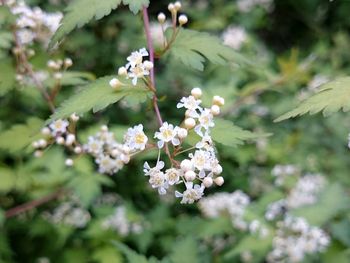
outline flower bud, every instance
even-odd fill
[[[32,147],[35,148],[39,148],[40,147],[39,142],[35,141],[32,143]]]
[[[77,122],[78,121],[80,117],[75,113],[71,114],[70,118],[73,122]]]
[[[37,158],[38,158],[42,157],[43,153],[42,151],[38,150],[34,152],[34,156]]]
[[[174,4],[175,10],[178,11],[180,10],[182,6],[181,3],[182,2],[176,1]]]
[[[212,105],[211,109],[211,113],[215,116],[220,114],[220,107],[217,105]]]
[[[118,75],[121,76],[126,76],[127,74],[127,69],[124,67],[120,67],[118,70]]]
[[[216,185],[221,186],[222,186],[224,182],[224,178],[221,176],[216,178],[215,177],[214,181]]]
[[[58,72],[54,74],[53,77],[57,80],[61,80],[63,76],[64,75],[60,72]]]
[[[217,175],[222,173],[223,169],[221,165],[219,164],[217,164],[213,170],[213,173]]]
[[[47,66],[51,69],[57,69],[58,67],[57,63],[55,62],[56,61],[50,60],[47,62]]]
[[[108,126],[106,125],[102,125],[100,129],[102,132],[107,132],[108,130]]]
[[[195,180],[196,176],[195,172],[191,170],[190,170],[186,172],[184,176],[186,177],[184,178],[188,181],[191,181]]]
[[[178,19],[180,25],[184,25],[185,24],[188,22],[188,19],[186,15],[180,15]]]
[[[46,136],[51,134],[51,132],[49,128],[48,127],[44,127],[43,129],[42,127],[41,133]]]
[[[45,139],[40,139],[38,142],[39,146],[42,148],[46,147],[47,145],[47,143]]]
[[[163,13],[159,13],[157,18],[160,24],[163,24],[165,22],[166,18],[165,14]]]
[[[213,99],[213,105],[223,106],[225,103],[225,102],[224,98],[223,98],[219,96],[214,96]]]
[[[186,118],[184,122],[185,126],[187,129],[191,129],[196,125],[196,121],[192,118]]]
[[[73,166],[74,163],[72,159],[69,158],[65,160],[65,165],[68,166]]]
[[[202,95],[202,90],[198,87],[194,88],[191,90],[191,95],[197,99],[199,99]]]
[[[72,59],[68,58],[67,57],[64,61],[64,66],[67,68],[71,67],[73,64],[73,63]]]
[[[191,161],[189,159],[185,159],[181,162],[180,166],[183,171],[187,171],[192,170],[193,166]]]
[[[148,70],[151,70],[154,66],[152,62],[147,60],[143,62],[144,67]]]
[[[82,148],[80,146],[76,146],[74,149],[74,153],[79,154],[82,152]]]
[[[172,12],[176,11],[175,6],[173,3],[171,3],[168,5],[168,9],[171,13]]]
[[[207,177],[203,179],[203,185],[207,188],[211,187],[213,184],[213,179],[211,177]]]
[[[114,79],[110,80],[109,84],[113,89],[117,89],[122,86],[121,82],[116,78],[112,78]]]
[[[57,144],[62,145],[66,142],[65,141],[64,138],[60,136],[61,137],[57,137],[56,140]]]
[[[66,146],[71,146],[75,141],[75,135],[73,134],[68,134],[66,138],[66,144],[65,142]]]
[[[177,133],[178,137],[181,139],[182,139],[186,138],[188,134],[187,130],[183,128],[179,128],[178,132]]]

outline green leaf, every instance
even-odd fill
[[[194,263],[199,262],[198,257],[199,256],[198,245],[196,241],[191,237],[188,237],[184,239],[181,239],[174,244],[170,258],[173,263]]]
[[[339,214],[342,211],[344,211],[349,208],[349,198],[341,185],[337,183],[333,183],[325,188],[323,192],[320,194],[318,202],[314,205],[306,206],[292,210],[291,213],[296,216],[304,217],[310,224],[319,226],[322,225]]]
[[[230,61],[241,64],[250,64],[244,57],[231,48],[222,44],[220,39],[207,33],[191,30],[181,28],[174,42],[171,46],[170,51],[171,56],[181,62],[187,66],[201,71],[204,69],[204,65],[205,59],[207,59],[214,64],[223,65]],[[172,30],[168,30],[167,34],[168,36],[170,31]]]
[[[37,118],[33,117],[29,118],[26,124],[18,124],[13,126],[8,130],[0,133],[0,149],[8,150],[10,152],[15,152],[20,150],[27,146],[37,138],[39,134],[40,129],[43,125],[43,121]]]
[[[2,167],[0,167],[0,183],[1,181],[0,188],[0,193],[6,193],[10,191],[15,187],[16,181],[16,176],[14,172],[10,169]]]
[[[148,0],[123,0],[123,4],[125,5],[129,5],[129,10],[135,14],[136,14],[144,7],[148,8],[150,1]]]
[[[276,119],[275,122],[279,122],[294,117],[303,115],[308,113],[312,115],[322,111],[324,116],[328,116],[342,109],[345,112],[350,110],[350,77],[343,77],[323,85],[322,87],[316,94],[305,100],[295,109],[284,114]]]
[[[121,0],[74,0],[66,9],[66,13],[62,21],[61,20],[61,25],[55,33],[50,41],[49,48],[51,48],[58,42],[66,35],[76,28],[80,28],[94,18],[98,20],[110,14],[112,10],[116,9],[120,5]]]
[[[0,61],[0,96],[6,95],[5,94],[15,87],[15,76],[16,72],[11,60],[9,59],[4,59]],[[0,38],[1,40],[1,35]]]
[[[48,123],[55,120],[68,117],[73,113],[82,114],[91,110],[91,109],[95,112],[99,111],[105,108],[109,105],[115,103],[125,97],[132,99],[134,103],[140,103],[144,102],[147,98],[151,96],[151,92],[145,88],[144,84],[140,83],[136,86],[132,85],[129,80],[125,80],[121,81],[126,85],[116,91],[110,87],[109,82],[114,76],[106,76],[95,81],[83,87],[81,91],[77,93],[67,100],[62,103],[62,104],[51,117],[47,122]]]
[[[336,238],[340,241],[345,245],[349,247],[350,247],[350,220],[346,218],[345,217],[342,221],[335,223],[334,222],[331,226],[331,230],[332,236]]]
[[[231,121],[229,121],[222,119],[218,118],[214,120],[215,124],[213,128],[211,133],[212,139],[216,142],[220,143],[227,146],[235,147],[240,144],[243,144],[244,140],[256,139],[260,137],[270,136],[268,135],[270,134],[256,134],[246,130],[234,125]]]
[[[112,263],[110,262],[116,263],[123,262],[122,258],[119,252],[114,248],[110,246],[105,246],[103,247],[98,249],[93,253],[92,258],[96,261],[100,263]]]
[[[117,241],[112,241],[112,245],[113,243],[126,257],[127,258],[127,262],[132,263],[148,263],[148,261],[146,257],[137,253],[124,244]]]
[[[0,48],[5,49],[9,49],[11,47],[13,36],[11,32],[1,31],[0,32]]]

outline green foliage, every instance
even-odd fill
[[[122,243],[116,241],[112,241],[113,246],[114,245],[126,256],[127,260],[128,263],[148,263],[148,261],[146,257],[137,253],[131,249],[127,246]]]
[[[0,61],[0,96],[2,96],[14,88],[15,84],[15,70],[10,59],[4,59]],[[1,35],[0,38],[1,40]]]
[[[16,178],[15,175],[11,169],[3,167],[0,167],[0,178],[1,182],[0,187],[0,193],[5,193],[11,191],[14,187],[16,182]]]
[[[350,77],[344,77],[330,82],[322,86],[322,87],[316,94],[302,102],[297,108],[291,111],[284,114],[276,119],[275,122],[283,121],[284,120],[308,113],[315,114],[322,111],[324,116],[328,116],[342,109],[345,112],[350,110]]]
[[[52,38],[49,47],[51,48],[58,42],[66,35],[76,28],[80,28],[94,18],[98,20],[111,13],[111,11],[117,8],[122,0],[102,0],[104,1],[96,0],[74,0],[66,9],[66,13],[61,23],[61,25]]]
[[[173,263],[194,263],[199,262],[199,256],[198,245],[194,238],[190,237],[188,237],[184,239],[179,239],[174,245],[170,258]]]
[[[135,14],[136,14],[144,7],[148,7],[150,2],[149,0],[123,0],[123,4],[125,5],[129,5],[129,9]]]
[[[223,119],[218,118],[216,119],[215,120],[215,126],[213,127],[211,135],[214,141],[224,145],[226,146],[235,147],[238,145],[243,144],[244,141],[249,140],[256,139],[260,137],[268,136],[268,134],[256,134],[236,126],[231,122]]]
[[[23,149],[23,148],[27,146],[35,140],[39,136],[37,136],[40,131],[40,129],[43,125],[43,121],[34,117],[28,119],[26,124],[18,124],[13,126],[8,130],[4,131],[0,133],[0,149],[6,150],[13,153]]]
[[[228,62],[232,62],[240,64],[243,63],[248,63],[246,59],[241,55],[231,48],[222,44],[220,39],[207,33],[205,33],[187,29],[181,29],[177,35],[176,39],[172,45],[170,51],[171,57],[181,62],[185,65],[192,68],[202,71],[204,69],[204,65],[205,59],[207,59],[214,64],[223,65],[227,64]]]
[[[81,91],[77,93],[70,98],[64,102],[62,104],[51,117],[48,122],[59,119],[69,117],[73,113],[82,114],[91,110],[92,109],[94,113],[103,109],[112,104],[117,102],[125,97],[131,101],[135,103],[141,103],[147,100],[151,96],[151,92],[147,90],[143,84],[138,84],[138,86],[133,86],[128,80],[122,81],[127,84],[116,91],[110,87],[109,82],[114,76],[106,76],[95,81],[83,87]]]

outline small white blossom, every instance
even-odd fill
[[[178,137],[177,138],[177,134],[176,130],[172,124],[168,124],[167,122],[164,122],[162,126],[160,127],[159,132],[156,132],[154,138],[156,138],[159,140],[157,144],[158,146],[158,148],[163,148],[164,144],[165,143],[170,142],[175,146],[179,145],[180,143],[180,141]]]
[[[129,128],[124,138],[125,145],[129,147],[131,151],[132,150],[144,150],[146,146],[148,139],[144,132],[143,131],[143,125],[141,124],[138,125],[133,127],[134,128]]]
[[[193,182],[187,182],[185,183],[186,189],[183,193],[181,193],[177,191],[175,192],[175,196],[179,198],[182,198],[181,203],[184,204],[191,204],[198,200],[202,198],[205,186],[203,185],[194,184]]]
[[[66,132],[68,125],[69,127],[69,122],[65,120],[58,119],[49,125],[50,129],[51,128],[53,136],[56,136],[58,134],[64,134]]]

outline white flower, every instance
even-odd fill
[[[154,138],[156,138],[159,140],[157,144],[159,148],[162,148],[163,147],[165,142],[172,142],[173,145],[176,146],[180,144],[180,140],[177,138],[177,134],[176,130],[172,124],[168,124],[167,122],[164,122],[162,126],[160,127],[159,132],[156,132]]]
[[[205,169],[206,170],[210,170],[211,166],[211,156],[209,152],[201,150],[196,150],[193,156],[192,152],[189,156],[194,167],[201,171]]]
[[[208,109],[203,109],[205,110],[201,110],[200,116],[198,118],[199,123],[195,128],[196,133],[201,136],[204,136],[202,129],[203,127],[206,131],[207,130],[215,125],[213,120],[213,116],[210,110]]]
[[[173,185],[179,183],[180,179],[180,175],[183,173],[182,171],[175,168],[170,168],[165,171],[166,179],[169,185]]]
[[[183,108],[183,107],[189,110],[189,114],[188,117],[194,117],[192,118],[198,117],[198,113],[196,111],[197,109],[201,109],[201,107],[199,106],[201,102],[201,100],[197,100],[194,96],[191,96],[187,97],[183,97],[177,105],[177,108]]]
[[[85,147],[88,152],[93,154],[96,155],[100,154],[103,150],[103,141],[99,140],[92,136],[91,135],[88,139],[88,142],[86,146]]]
[[[233,48],[234,49],[239,50],[244,43],[247,39],[247,35],[245,29],[241,27],[237,26],[229,26],[225,31],[222,36],[223,40],[223,43],[228,46]]]
[[[136,67],[138,65],[142,64],[143,58],[149,55],[146,49],[144,48],[142,48],[138,51],[133,51],[129,57],[127,57],[127,61],[129,61],[126,65],[126,67],[127,69],[131,67],[132,68]]]
[[[56,136],[58,134],[64,134],[66,132],[68,125],[69,127],[69,123],[68,121],[59,119],[60,120],[57,120],[52,123],[51,123],[49,127],[51,128],[53,136]]]
[[[158,161],[155,167],[151,168],[147,162],[144,163],[144,170],[143,170],[145,174],[145,176],[150,176],[161,171],[161,169],[163,169],[165,165],[166,164],[162,161]]]
[[[149,70],[142,64],[139,64],[134,67],[131,68],[129,74],[128,72],[128,77],[131,78],[132,78],[132,84],[135,86],[137,84],[137,80],[140,78],[142,78],[150,74]]]
[[[166,180],[166,176],[163,172],[159,171],[150,175],[149,183],[151,184],[152,188],[158,188],[158,191],[160,195],[162,195],[166,194],[166,189],[168,188],[168,184]]]
[[[186,189],[183,193],[176,191],[175,194],[176,197],[180,198],[182,197],[181,203],[184,204],[191,204],[198,200],[202,198],[204,190],[204,185],[193,184],[193,182],[187,182],[185,183]]]
[[[148,139],[144,132],[143,131],[143,125],[141,124],[138,125],[133,127],[134,128],[129,128],[124,138],[125,144],[127,146],[133,151],[134,150],[144,150],[147,143]]]

